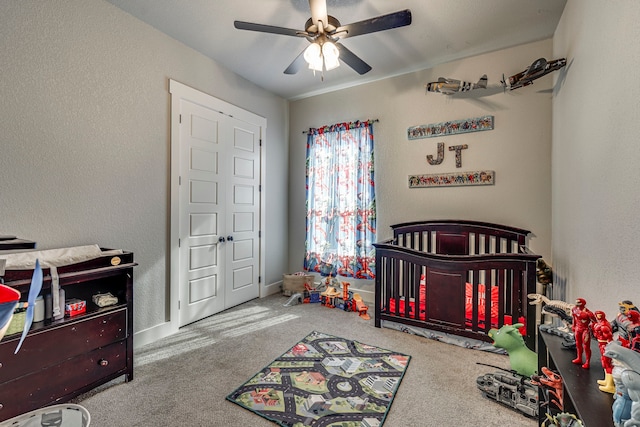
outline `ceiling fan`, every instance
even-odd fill
[[[318,71],[333,69],[339,65],[338,58],[360,74],[364,74],[371,70],[370,66],[338,41],[345,38],[377,32],[395,28],[410,25],[412,20],[411,11],[408,9],[349,24],[342,26],[336,18],[327,14],[326,0],[309,0],[312,17],[306,21],[304,30],[298,30],[269,25],[259,24],[234,20],[234,26],[238,29],[306,38],[311,43],[304,51],[299,54],[285,70],[284,74],[296,74],[307,62],[311,70]]]

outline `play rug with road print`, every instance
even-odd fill
[[[350,340],[314,331],[281,356],[267,366],[228,396],[228,400],[282,426],[293,427],[313,426],[338,427],[382,426],[411,357],[397,352]]]

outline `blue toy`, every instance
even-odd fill
[[[29,331],[33,322],[35,306],[35,301],[42,288],[43,275],[39,260],[36,259],[33,273],[28,296],[28,304],[23,332],[14,354],[17,354]]]
[[[631,398],[630,419],[624,422],[624,426],[635,426],[640,425],[640,353],[624,347],[617,341],[610,341],[605,348],[605,356],[610,357],[616,361],[621,363],[624,367],[620,374],[620,379],[623,386],[624,384],[624,390],[620,390],[622,394],[626,394]],[[614,420],[618,419],[622,420],[624,416],[621,413],[624,409],[612,406],[614,413]],[[614,404],[621,398],[617,397],[614,402]],[[624,405],[623,401],[620,402]]]

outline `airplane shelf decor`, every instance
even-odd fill
[[[563,68],[566,64],[566,59],[564,58],[548,61],[544,58],[539,58],[523,71],[509,77],[507,82],[504,78],[502,82],[505,88],[512,90],[533,84],[533,81],[556,70]]]
[[[501,82],[502,88],[512,90],[533,84],[533,81],[542,77],[545,75],[562,68],[566,65],[566,59],[564,58],[548,61],[544,58],[540,58],[535,61],[523,71],[505,79],[504,73]],[[439,93],[451,96],[465,92],[472,92],[487,95],[493,95],[496,91],[481,91],[480,89],[488,90],[486,73],[475,83],[468,82],[451,78],[439,77],[437,81],[426,83],[426,92],[432,92]]]
[[[426,85],[427,92],[436,92],[448,95],[460,92],[465,92],[478,89],[487,89],[487,75],[485,74],[479,79],[477,83],[472,83],[459,80],[441,77],[435,82],[431,82]]]

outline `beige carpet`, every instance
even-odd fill
[[[537,421],[482,396],[476,385],[476,377],[496,370],[476,363],[480,362],[509,368],[507,356],[462,348],[389,329],[375,329],[373,320],[365,321],[356,314],[327,308],[316,304],[305,304],[283,307],[288,298],[276,295],[254,300],[183,328],[175,335],[135,351],[134,378],[132,382],[115,381],[74,401],[86,407],[92,415],[91,427],[138,426],[273,426],[277,425],[225,400],[225,396],[313,330],[356,340],[411,355],[412,359],[383,427],[489,426],[532,427],[537,425]]]

